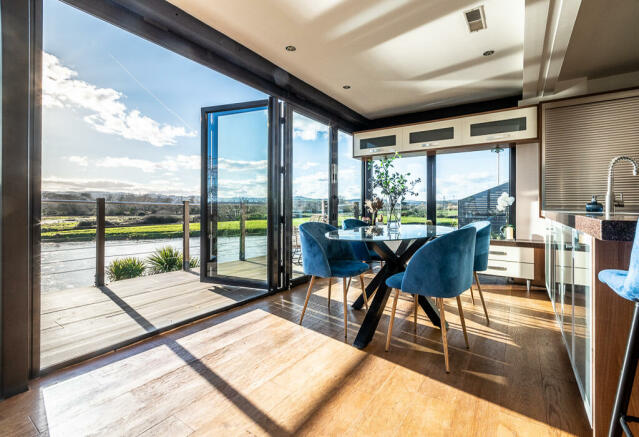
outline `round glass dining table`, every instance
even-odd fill
[[[439,236],[452,232],[456,228],[445,226],[406,224],[392,230],[385,226],[367,226],[346,230],[340,229],[326,233],[327,239],[354,242],[363,242],[380,256],[384,264],[365,289],[368,298],[374,294],[372,302],[369,298],[369,309],[354,342],[354,347],[363,348],[372,340],[382,315],[391,291],[386,285],[386,279],[395,274],[404,271],[408,262],[414,253],[427,242]],[[429,299],[423,296],[418,296],[420,305],[435,326],[440,326],[439,313]],[[351,306],[356,309],[361,309],[365,301],[361,294]],[[399,247],[394,252],[386,243],[390,241],[400,242]]]

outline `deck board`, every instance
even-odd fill
[[[468,294],[462,297],[469,333],[470,349],[466,351],[454,300],[447,303],[451,373],[445,374],[440,333],[420,310],[417,326],[412,322],[412,298],[400,296],[390,353],[383,350],[390,309],[386,309],[373,341],[362,351],[350,345],[365,314],[349,307],[349,340],[344,343],[340,284],[334,285],[332,302],[327,302],[327,280],[318,280],[302,325],[297,324],[305,295],[305,285],[251,303],[92,360],[31,381],[30,390],[0,403],[0,435],[18,432],[28,435],[283,435],[494,435],[583,436],[591,433],[550,303],[543,292],[533,292],[527,298],[524,286],[483,284],[491,323],[486,326],[481,305],[473,305]],[[187,285],[178,271],[163,281],[156,277],[145,292],[129,282],[123,289],[127,299],[186,287],[205,294],[211,285]],[[145,320],[170,317],[163,310],[143,312]],[[348,295],[349,304],[357,297],[356,286]],[[84,325],[88,320],[78,320],[67,327]],[[240,289],[228,288],[223,293],[241,293]],[[176,302],[190,295],[179,293]]]

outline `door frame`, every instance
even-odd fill
[[[272,97],[267,99],[205,107],[201,108],[201,182],[200,205],[200,281],[205,282],[214,282],[224,284],[266,289],[272,291],[278,288],[277,275],[273,276],[272,261],[272,250],[275,245],[270,241],[276,238],[275,225],[279,217],[272,217],[273,203],[277,203],[277,199],[272,196],[271,178],[273,150],[278,142],[272,120],[272,114],[278,105]],[[209,159],[217,159],[216,153],[209,157],[209,140],[213,149],[217,149],[217,135],[209,139],[209,114],[217,114],[216,117],[260,110],[262,107],[268,111],[267,132],[267,154],[268,158],[267,169],[269,175],[267,187],[267,277],[264,281],[220,275],[208,276],[207,271],[211,247],[209,236],[210,228],[215,228],[217,223],[217,210],[215,206],[211,215],[209,211],[208,186],[209,177],[213,178],[212,182],[217,193],[218,182],[217,165],[213,163],[211,167],[215,173],[211,176],[209,172]]]

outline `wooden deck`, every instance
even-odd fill
[[[349,309],[349,342],[344,342],[339,286],[334,286],[329,312],[327,308],[327,280],[318,281],[302,326],[298,322],[305,294],[304,286],[268,297],[208,319],[144,341],[124,349],[32,381],[30,390],[0,403],[0,435],[141,435],[145,436],[228,435],[370,435],[559,436],[591,434],[562,340],[549,302],[544,292],[534,292],[527,298],[523,286],[486,285],[484,289],[492,324],[486,327],[480,304],[473,306],[468,295],[462,296],[470,340],[470,350],[465,349],[454,299],[447,303],[451,373],[445,374],[440,333],[420,311],[418,325],[413,324],[411,298],[402,295],[398,308],[391,351],[386,354],[384,347],[389,311],[388,307],[375,338],[363,352],[350,345],[365,313]],[[354,289],[349,295],[350,302],[358,295]]]
[[[41,302],[41,365],[43,369],[100,351],[104,351],[129,340],[203,314],[229,306],[264,293],[264,290],[226,286],[200,282],[198,273],[179,271],[114,282],[103,287],[87,287],[44,293]]]

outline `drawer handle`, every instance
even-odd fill
[[[488,269],[491,270],[489,269],[503,271],[507,271],[507,269],[506,267],[496,266],[490,266],[489,264]]]
[[[494,255],[505,255],[503,256],[507,255],[507,252],[497,251],[489,251],[489,254]]]
[[[488,136],[487,135],[486,140],[494,140],[508,138],[512,136],[512,134],[500,134],[502,135],[496,135]]]

